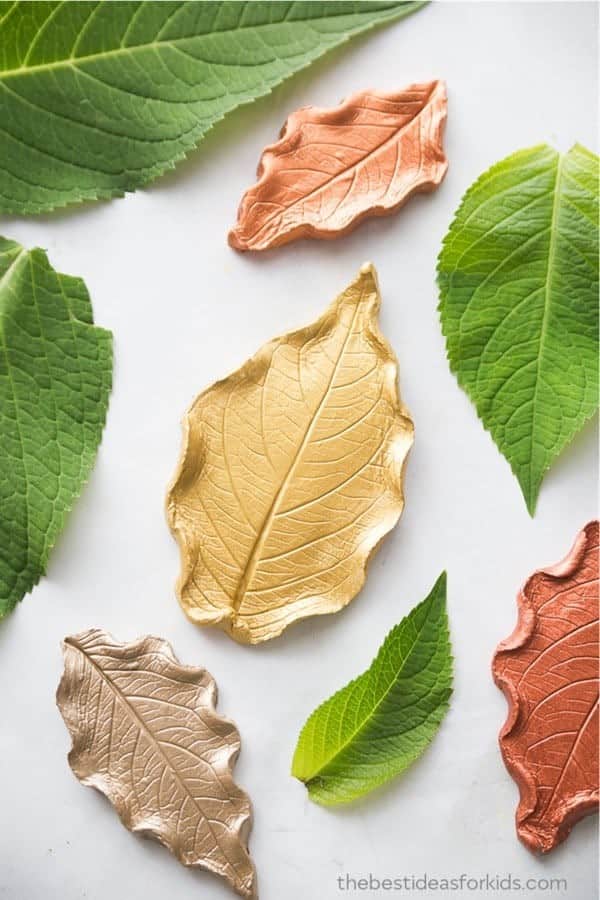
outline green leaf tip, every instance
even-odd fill
[[[312,800],[323,805],[333,805],[352,801],[368,793],[401,773],[422,754],[433,738],[448,708],[452,689],[452,659],[446,607],[446,573],[442,572],[426,598],[390,631],[369,668],[322,704],[311,715],[301,731],[292,762],[292,774],[305,784]]]
[[[27,250],[15,242],[0,237],[0,543],[3,550],[0,560],[0,618],[7,614],[32,589],[46,569],[49,554],[73,504],[90,473],[103,430],[112,378],[112,334],[94,325],[91,302],[83,280],[58,273],[51,266],[43,249]]]
[[[577,143],[564,155],[544,143],[512,154],[483,173],[466,192],[443,241],[438,260],[439,311],[450,367],[518,480],[529,514],[534,515],[541,483],[549,467],[596,410],[598,403],[598,157]]]
[[[177,3],[141,2],[52,2],[40,3],[19,2],[4,4],[0,18],[0,213],[35,214],[78,202],[120,196],[149,182],[174,167],[192,151],[215,124],[237,108],[270,93],[274,87],[352,37],[415,12],[424,3],[375,0],[368,2],[206,2],[199,0]]]

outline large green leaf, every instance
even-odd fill
[[[418,605],[390,632],[369,669],[318,707],[309,718],[300,735],[292,765],[292,774],[305,783],[311,799],[326,806],[354,800],[389,780],[407,768],[425,749],[433,738],[448,707],[452,678],[452,661],[446,610],[446,576],[443,572],[426,599]]]
[[[451,225],[439,257],[440,314],[451,369],[476,406],[479,415],[518,478],[528,509],[533,516],[542,477],[552,462],[597,408],[598,390],[598,158],[578,144],[563,155],[544,145],[515,153],[485,172],[468,190]]]
[[[112,375],[112,334],[93,325],[91,301],[82,280],[54,272],[42,249],[27,250],[15,242],[0,239],[0,619],[36,584],[44,571],[50,551],[70,509],[92,467],[105,420]]]
[[[141,186],[175,165],[219,119],[237,107],[267,93],[280,82],[352,36],[415,11],[423,2],[358,2],[0,2],[0,212],[35,213],[78,201],[114,196]]]

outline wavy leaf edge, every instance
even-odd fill
[[[371,263],[364,263],[359,274],[326,308],[323,314],[306,326],[280,335],[262,345],[254,355],[228,375],[205,388],[193,401],[182,422],[182,445],[176,471],[168,487],[165,504],[166,519],[180,549],[181,571],[176,584],[176,591],[185,613],[193,623],[221,627],[237,641],[244,644],[255,644],[278,636],[290,625],[307,617],[336,612],[348,605],[364,586],[370,561],[387,535],[398,522],[404,507],[404,474],[407,460],[414,438],[414,426],[408,410],[402,400],[399,389],[398,361],[391,346],[379,326],[378,317],[381,301],[376,270]],[[375,298],[369,310],[368,335],[385,357],[385,384],[391,398],[396,420],[394,434],[397,440],[396,456],[389,468],[390,482],[396,497],[396,508],[394,520],[376,542],[368,547],[364,546],[361,555],[361,571],[356,584],[342,605],[312,609],[296,616],[292,622],[283,622],[278,630],[267,637],[252,638],[249,628],[242,622],[236,628],[236,612],[230,608],[225,609],[219,619],[208,622],[195,615],[189,603],[184,600],[183,591],[193,567],[192,551],[177,523],[175,496],[180,484],[185,478],[190,452],[190,415],[211,391],[229,382],[238,382],[260,370],[271,357],[273,350],[289,339],[306,341],[315,337],[324,324],[338,316],[340,299],[365,278],[371,280]]]
[[[217,865],[208,860],[187,862],[168,841],[168,837],[152,826],[143,817],[137,822],[129,804],[115,802],[108,786],[99,774],[86,772],[85,766],[80,766],[81,760],[78,745],[77,716],[74,711],[71,687],[72,673],[69,667],[68,653],[71,648],[93,668],[98,668],[81,646],[83,639],[94,637],[102,638],[114,648],[126,651],[128,658],[135,659],[138,655],[146,653],[163,655],[191,683],[206,688],[210,706],[205,706],[201,709],[212,718],[228,728],[228,752],[224,756],[226,767],[225,779],[227,788],[241,791],[235,780],[233,771],[241,750],[241,739],[236,723],[217,712],[218,688],[215,679],[205,668],[181,664],[170,642],[160,637],[146,635],[125,643],[117,641],[112,634],[98,628],[92,628],[65,638],[61,645],[64,662],[64,670],[56,691],[56,703],[71,738],[71,747],[68,753],[68,763],[75,777],[85,786],[93,787],[105,797],[117,813],[122,824],[133,833],[154,839],[168,850],[185,867],[201,869],[230,880]],[[242,791],[248,804],[248,813],[238,818],[238,837],[246,852],[253,821],[252,802],[246,793]],[[236,893],[251,900],[256,898],[256,875],[250,859],[252,870],[252,881],[247,885],[233,886]],[[110,681],[103,671],[102,676],[106,681]]]
[[[591,539],[590,533],[598,532],[600,523],[596,520],[590,520],[577,535],[568,553],[559,561],[536,570],[524,583],[517,594],[518,617],[513,632],[497,646],[492,662],[493,679],[504,695],[508,705],[507,716],[499,734],[499,745],[506,768],[513,777],[520,791],[520,800],[516,814],[517,826],[536,808],[538,791],[535,777],[525,764],[505,751],[504,739],[510,737],[518,723],[521,707],[521,698],[512,681],[503,677],[499,670],[499,664],[504,653],[525,648],[535,633],[537,616],[527,595],[528,586],[542,575],[561,580],[575,573]],[[567,813],[557,829],[558,843],[564,841],[570,833],[573,826],[583,817],[589,813],[597,810],[600,799],[599,790],[593,789],[582,796],[574,796],[569,805]],[[518,829],[519,838],[533,852],[548,852],[554,847],[545,847],[533,836]]]
[[[296,110],[289,115],[280,132],[279,139],[263,149],[257,169],[257,182],[244,193],[239,205],[236,225],[229,231],[228,240],[231,247],[242,252],[266,250],[281,246],[300,238],[318,238],[329,240],[344,236],[352,231],[368,218],[392,215],[402,208],[415,194],[432,192],[443,180],[449,166],[443,147],[443,136],[447,113],[447,98],[445,82],[438,79],[430,82],[412,83],[397,91],[380,91],[369,89],[356,92],[334,107],[305,106]],[[378,100],[400,102],[401,96],[426,87],[431,90],[426,102],[416,115],[403,129],[409,127],[432,104],[435,108],[432,146],[436,164],[425,179],[416,183],[394,205],[386,205],[382,199],[361,210],[343,227],[337,227],[327,220],[318,226],[309,221],[301,221],[294,228],[278,233],[273,239],[264,241],[260,244],[252,244],[252,238],[245,238],[242,224],[254,202],[262,202],[254,199],[277,170],[279,155],[289,155],[297,142],[296,136],[302,131],[303,115],[309,111],[327,127],[344,120],[366,97],[374,97]],[[346,172],[358,169],[368,157],[377,153],[380,148],[372,149],[356,163],[335,174],[334,181]],[[319,186],[318,191],[322,191],[325,187]]]

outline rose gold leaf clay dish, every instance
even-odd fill
[[[256,874],[247,849],[252,816],[249,799],[233,780],[232,769],[240,749],[240,737],[234,724],[216,713],[217,686],[206,670],[180,665],[167,641],[149,636],[130,643],[119,643],[104,631],[95,629],[64,639],[65,668],[57,693],[57,703],[73,741],[68,761],[75,775],[83,784],[95,787],[109,798],[127,829],[156,838],[185,865],[206,869],[224,878],[237,893],[249,900],[256,897]]]
[[[366,217],[386,215],[396,211],[413,193],[431,191],[443,180],[448,164],[442,146],[443,130],[447,112],[445,82],[434,82],[411,85],[398,92],[386,93],[370,90],[356,93],[333,109],[304,107],[291,114],[283,128],[280,140],[264,150],[258,168],[258,182],[244,194],[239,208],[237,225],[229,233],[229,244],[237,250],[263,250],[281,245],[302,237],[334,238],[347,233]]]
[[[557,565],[534,572],[518,595],[519,619],[514,633],[499,645],[493,660],[493,677],[508,699],[509,711],[499,739],[505,764],[520,789],[520,801],[516,815],[517,833],[522,842],[532,851],[548,852],[564,841],[577,821],[598,808],[599,781],[598,706],[598,568],[599,526],[597,521],[588,524],[579,534],[568,556]]]

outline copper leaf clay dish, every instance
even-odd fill
[[[505,764],[520,788],[520,801],[516,815],[517,835],[530,850],[548,852],[562,842],[579,819],[598,808],[598,772],[599,762],[598,733],[598,572],[599,522],[592,522],[583,529],[567,557],[555,566],[533,573],[518,595],[519,619],[514,633],[499,645],[493,661],[493,678],[506,695],[509,706],[508,718],[500,734],[500,744]]]
[[[200,394],[185,417],[182,461],[166,499],[170,527],[180,546],[182,569],[178,584],[179,601],[190,619],[199,624],[220,626],[239,642],[254,644],[277,636],[291,623],[306,616],[334,612],[347,605],[364,584],[367,561],[380,541],[397,521],[403,508],[402,469],[413,439],[413,424],[398,394],[396,358],[376,324],[380,300],[374,268],[368,264],[315,323],[267,343],[237,371]]]
[[[278,142],[264,149],[258,168],[258,182],[246,192],[239,207],[237,224],[229,233],[229,245],[239,250],[263,250],[281,245],[301,237],[333,238],[345,234],[367,216],[391,214],[415,193],[432,190],[439,185],[448,167],[441,142],[447,110],[445,84],[439,80],[428,83],[411,85],[397,92],[387,93],[370,90],[356,93],[332,110],[305,106],[289,116]]]
[[[217,694],[215,682],[205,670],[180,665],[167,641],[149,636],[128,644],[117,643],[108,633],[95,629],[64,639],[65,670],[57,692],[57,703],[73,740],[68,762],[81,783],[97,788],[111,801],[125,826],[132,831],[149,835],[163,843],[184,865],[203,868],[221,876],[244,898],[256,897],[256,876],[247,848],[252,813],[248,796],[233,782],[232,769],[241,745],[236,726],[214,712]]]

